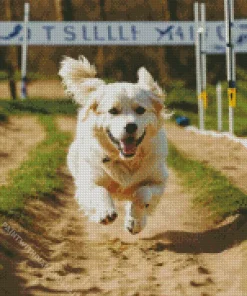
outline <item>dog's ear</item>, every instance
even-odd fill
[[[164,102],[161,98],[154,96],[155,97],[151,97],[151,100],[154,108],[158,115],[159,114],[160,114],[163,109],[164,111]]]
[[[138,71],[138,83],[142,88],[150,91],[154,93],[155,96],[164,98],[165,96],[165,95],[162,89],[158,84],[153,78],[151,74],[143,67],[141,67]]]
[[[152,93],[151,100],[155,110],[157,113],[159,115],[164,108],[164,104],[165,94],[162,89],[158,84],[153,78],[151,74],[143,67],[138,70],[138,83],[142,88],[151,92]]]
[[[104,84],[104,81],[95,77],[96,75],[96,70],[94,66],[90,64],[88,60],[83,56],[79,56],[78,60],[73,59],[69,57],[64,57],[61,63],[59,74],[61,76],[63,84],[65,85],[67,93],[70,95],[72,95],[77,103],[83,105],[87,102],[87,97],[90,93],[94,91],[100,86]]]

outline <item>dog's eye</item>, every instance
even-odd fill
[[[136,108],[135,111],[137,114],[141,115],[145,113],[146,109],[140,106]]]
[[[120,111],[116,108],[111,108],[108,112],[113,115],[121,114],[120,113]]]

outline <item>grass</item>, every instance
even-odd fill
[[[4,122],[7,122],[8,120],[8,115],[5,111],[1,110],[1,107],[0,110],[0,124]]]
[[[175,111],[175,116],[182,115],[189,117],[192,125],[198,126],[198,109],[196,95],[196,91],[191,89],[185,88],[183,82],[179,81],[173,83],[173,85],[169,91],[167,95],[166,104],[168,108]],[[237,75],[238,73],[237,94],[237,107],[235,110],[235,134],[238,136],[247,136],[247,100],[246,102],[247,94],[247,74],[242,70],[238,68]],[[206,111],[205,125],[206,129],[217,130],[217,112],[216,93],[215,86],[208,85],[208,89],[209,105]],[[222,92],[223,104],[223,127],[224,131],[228,131],[228,108],[227,91],[227,87],[226,83],[222,83],[222,87],[223,93]]]
[[[38,145],[36,149],[31,152],[28,160],[24,161],[18,169],[12,172],[10,184],[0,187],[0,211],[1,215],[21,218],[23,214],[23,210],[25,203],[28,198],[41,198],[50,197],[58,191],[63,189],[63,182],[58,174],[58,168],[65,164],[66,153],[66,149],[70,141],[70,136],[66,133],[58,131],[54,123],[53,117],[51,116],[40,115],[40,120],[46,131],[46,139]]]
[[[28,217],[24,211],[24,206],[27,200],[31,198],[52,198],[59,191],[63,189],[64,184],[58,173],[59,168],[65,164],[66,150],[70,142],[70,138],[69,134],[59,131],[56,127],[54,121],[54,115],[64,114],[69,115],[75,115],[77,107],[71,100],[48,100],[38,99],[29,99],[22,101],[0,100],[0,121],[7,121],[9,114],[37,114],[46,131],[46,139],[41,143],[37,147],[22,164],[18,169],[12,172],[10,184],[0,187],[0,223],[8,217],[12,217],[22,221],[27,221]],[[238,212],[242,209],[247,209],[247,199],[245,194],[229,182],[229,180],[220,173],[208,166],[197,161],[187,158],[170,143],[170,151],[168,161],[169,166],[173,168],[181,178],[183,185],[192,190],[195,196],[194,203],[201,207],[207,207],[215,219],[222,219]],[[175,111],[176,115],[184,115],[189,117],[193,125],[197,125],[197,104],[195,91],[185,88],[182,82],[175,82],[168,94],[166,105],[171,109]],[[244,82],[247,78],[246,73],[241,71],[237,73],[241,79],[238,84],[238,107],[236,110],[236,134],[240,136],[247,135],[247,103],[245,103],[245,98],[247,94],[247,87]],[[216,106],[214,88],[210,85],[208,89],[210,101],[206,119],[206,127],[212,129],[216,129]],[[11,257],[15,256],[2,241],[0,247],[0,251]],[[224,104],[224,128],[227,129],[227,102],[225,99]],[[224,85],[224,97],[226,97],[226,85]],[[0,270],[4,267],[0,263]]]
[[[59,80],[59,76],[56,74],[50,75],[34,72],[28,72],[27,77],[28,80],[52,80]],[[5,71],[0,71],[0,82],[3,81],[3,82],[8,80],[8,73]],[[16,81],[20,81],[21,79],[21,72],[17,71],[14,74],[14,78]]]
[[[8,112],[4,109],[0,107],[0,124],[8,121]]]
[[[16,101],[4,99],[0,99],[0,108],[7,114],[42,114],[49,115],[47,114],[55,115],[64,114],[68,115],[72,115],[76,114],[76,111],[78,107],[72,100],[68,99],[56,99],[56,100],[36,98],[37,99],[16,100]]]
[[[59,99],[53,100],[37,98],[20,101],[0,100],[0,108],[6,114],[36,114],[40,116],[42,122],[45,126],[47,131],[47,139],[30,155],[30,159],[23,164],[13,175],[12,185],[0,189],[0,203],[2,212],[10,215],[22,208],[24,202],[27,197],[40,197],[52,194],[62,185],[60,180],[56,173],[58,167],[63,163],[65,156],[64,150],[68,142],[65,138],[64,133],[57,131],[52,119],[53,115],[57,115],[61,114],[72,115],[76,114],[77,106],[72,100]],[[175,147],[171,146],[169,161],[170,165],[176,169],[182,176],[187,187],[196,188],[196,203],[209,207],[211,211],[221,217],[230,215],[242,208],[247,208],[246,196],[238,189],[231,184],[223,175],[209,167],[196,161],[185,158]],[[197,113],[197,104],[195,91],[184,87],[183,82],[177,81],[173,85],[168,93],[166,104],[170,109],[174,110],[176,115],[183,115],[188,116],[191,120],[192,124],[197,125],[198,118]],[[236,110],[235,126],[236,134],[240,136],[247,135],[247,103],[244,102],[247,95],[247,88],[244,81],[247,77],[247,74],[243,70],[238,70],[238,107]],[[207,129],[216,129],[216,112],[215,91],[213,86],[209,86],[208,91],[210,100],[206,118],[206,125]],[[228,109],[227,100],[224,100],[224,128],[227,129],[227,111]],[[224,86],[224,97],[226,97],[226,83]]]
[[[186,158],[174,145],[170,143],[169,150],[168,165],[174,169],[181,178],[183,185],[192,190],[195,196],[194,201],[195,205],[199,205],[201,207],[207,207],[210,212],[211,212],[214,219],[222,219],[228,216],[238,213],[239,211],[247,209],[247,196],[239,189],[232,184],[231,184],[229,180],[219,172],[206,165],[194,160]]]

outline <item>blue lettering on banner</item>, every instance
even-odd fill
[[[41,27],[46,30],[46,36],[48,41],[51,41],[51,32],[54,28],[55,30],[55,26],[50,26],[52,25],[48,26],[49,25]]]
[[[195,37],[194,22],[147,22],[143,21],[131,22],[41,22],[34,22],[32,21],[28,23],[28,41],[29,45],[94,45],[156,45],[161,46],[170,45],[181,46],[188,45],[193,46]],[[206,23],[206,39],[207,53],[223,53],[225,50],[225,26],[223,21],[212,22],[210,21]],[[0,22],[0,45],[22,45],[23,39],[24,27],[23,22]],[[247,20],[236,20],[234,24],[234,43],[236,52],[247,52]]]
[[[65,34],[66,34],[70,36],[66,36],[65,39],[67,41],[74,41],[76,39],[76,35],[74,31],[75,27],[74,29],[74,26],[70,25],[69,26],[65,26],[64,29]]]
[[[247,34],[245,33],[243,33],[239,36],[238,37],[236,43],[237,45],[241,46],[245,44],[247,44]],[[242,30],[247,30],[247,24],[240,24],[238,27]]]
[[[94,26],[94,40],[99,41],[103,41],[106,39],[104,37],[100,37],[99,34],[98,30],[98,26]]]
[[[91,41],[91,40],[88,36],[87,32],[87,28],[84,24],[82,27],[82,37],[84,41]]]
[[[190,26],[189,30],[190,34],[190,40],[193,41],[194,41],[194,26]]]
[[[29,27],[27,30],[27,39],[30,40],[31,40],[31,30]],[[22,36],[18,38],[20,39],[18,40],[23,41],[23,37]]]
[[[173,40],[173,36],[172,32],[173,34],[172,30],[174,27],[174,25],[170,25],[172,26],[168,26],[165,30],[159,29],[161,28],[156,28],[156,30],[159,34],[159,36],[157,40],[158,41],[159,41],[165,37],[165,35],[169,34],[169,40]]]
[[[180,26],[178,26],[178,27],[175,34],[180,37],[180,40],[184,40],[184,35],[183,28]]]
[[[13,30],[8,34],[4,36],[0,36],[0,39],[3,40],[9,40],[14,38],[19,35],[23,28],[21,24],[20,26],[19,24],[15,26],[14,26]]]
[[[124,35],[124,30],[123,26],[119,26],[119,39],[122,41],[127,41],[130,39],[126,37]]]
[[[223,26],[225,25],[218,25],[216,28],[217,38],[218,36],[219,41],[225,41],[225,36],[223,31],[225,27]]]
[[[111,41],[116,41],[117,39],[118,38],[113,36],[112,27],[110,26],[108,26],[108,40]]]
[[[247,34],[243,34],[239,36],[236,42],[236,45],[240,45],[247,44]]]
[[[135,25],[133,25],[131,26],[132,40],[135,41],[137,40],[137,35],[140,34],[140,31],[138,31]]]

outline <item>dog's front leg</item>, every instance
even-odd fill
[[[154,203],[161,197],[164,192],[165,188],[165,182],[161,184],[151,184],[139,187],[136,191],[134,195],[134,199],[137,204],[139,204],[140,207],[147,208]]]
[[[129,201],[126,203],[126,207],[125,224],[125,228],[132,234],[136,234],[142,231],[144,228],[146,224],[146,209],[145,209],[142,207],[140,207],[139,203]]]
[[[100,186],[93,185],[86,188],[84,187],[78,188],[76,194],[76,198],[79,204],[83,209],[85,213],[89,218],[92,221],[103,224],[108,224],[114,221],[117,217],[117,213],[112,199],[108,191],[104,187]]]
[[[127,202],[126,206],[125,227],[130,233],[135,234],[141,232],[144,228],[146,224],[147,220],[148,208],[153,203],[157,203],[158,199],[163,194],[165,187],[164,183],[159,185],[149,185],[143,186],[137,189],[133,197],[133,201]]]

